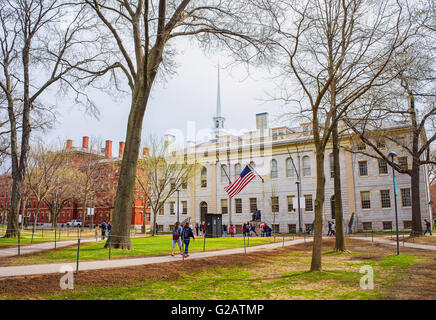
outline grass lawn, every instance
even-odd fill
[[[171,236],[158,236],[156,237],[143,237],[131,238],[133,250],[129,250],[111,249],[111,259],[120,258],[136,257],[152,255],[166,255],[171,253],[171,248],[172,240]],[[75,261],[77,256],[77,245],[71,247],[58,249],[31,255],[18,257],[13,257],[9,258],[7,264],[28,264],[58,262]],[[95,242],[80,244],[80,261],[104,259],[108,259],[109,255],[109,249],[103,247],[106,241],[99,241]],[[205,251],[241,247],[245,246],[243,237],[227,237],[225,238],[207,238],[205,244]],[[275,242],[273,237],[251,237],[250,239],[246,238],[246,245],[252,246]],[[189,252],[196,252],[203,251],[204,242],[203,238],[198,238],[190,241]],[[282,241],[282,238],[276,237],[276,242]],[[179,252],[176,244],[175,253]],[[294,238],[290,237],[285,240],[291,240]]]
[[[413,255],[387,256],[375,261],[363,261],[358,258],[362,253],[338,254],[324,251],[323,258],[323,272],[308,272],[310,261],[308,253],[301,254],[297,253],[273,257],[267,259],[251,265],[240,266],[230,265],[226,267],[212,267],[199,273],[191,272],[182,273],[174,280],[154,280],[136,281],[128,285],[102,286],[78,286],[72,291],[65,291],[60,294],[43,295],[43,299],[120,299],[175,300],[198,299],[206,300],[215,299],[249,300],[266,299],[302,299],[307,300],[318,299],[355,299],[364,300],[381,298],[399,277],[407,271],[410,266],[424,259]],[[360,288],[360,278],[364,275],[359,272],[362,265],[369,265],[373,267],[375,278],[375,290],[364,290]]]

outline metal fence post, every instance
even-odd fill
[[[34,230],[34,226],[32,229],[32,233],[31,244],[33,244]]]
[[[18,230],[18,256],[20,256],[20,230]]]
[[[372,241],[373,243],[373,237],[374,239],[373,234],[373,230],[371,230]]]
[[[109,244],[109,261],[111,258],[111,235],[109,235],[109,240],[108,238]]]
[[[76,267],[76,274],[78,271],[79,263],[80,247],[80,238],[78,238],[78,245],[77,252]]]
[[[284,234],[283,236],[283,248],[284,246]]]
[[[245,234],[243,235],[244,241],[244,251],[246,254],[246,250],[245,239]]]
[[[54,247],[56,250],[56,236],[57,236],[56,232],[56,228],[54,228]]]
[[[204,241],[203,252],[205,252],[205,248],[206,236],[204,236]]]

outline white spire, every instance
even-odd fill
[[[220,88],[220,72],[219,63],[218,65],[218,74],[217,93],[216,116],[214,118],[213,116],[214,128],[216,137],[219,136],[220,130],[224,128],[224,123],[225,119],[221,114],[221,107]]]

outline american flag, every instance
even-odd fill
[[[236,180],[231,184],[228,186],[224,188],[230,198],[239,193],[249,182],[255,178],[255,174],[252,171],[247,165]]]

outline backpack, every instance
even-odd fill
[[[190,236],[190,229],[188,228],[184,228],[183,231],[183,237],[184,239],[188,239]]]
[[[174,229],[173,234],[173,240],[175,240],[175,241],[179,239],[180,235],[177,229]]]

